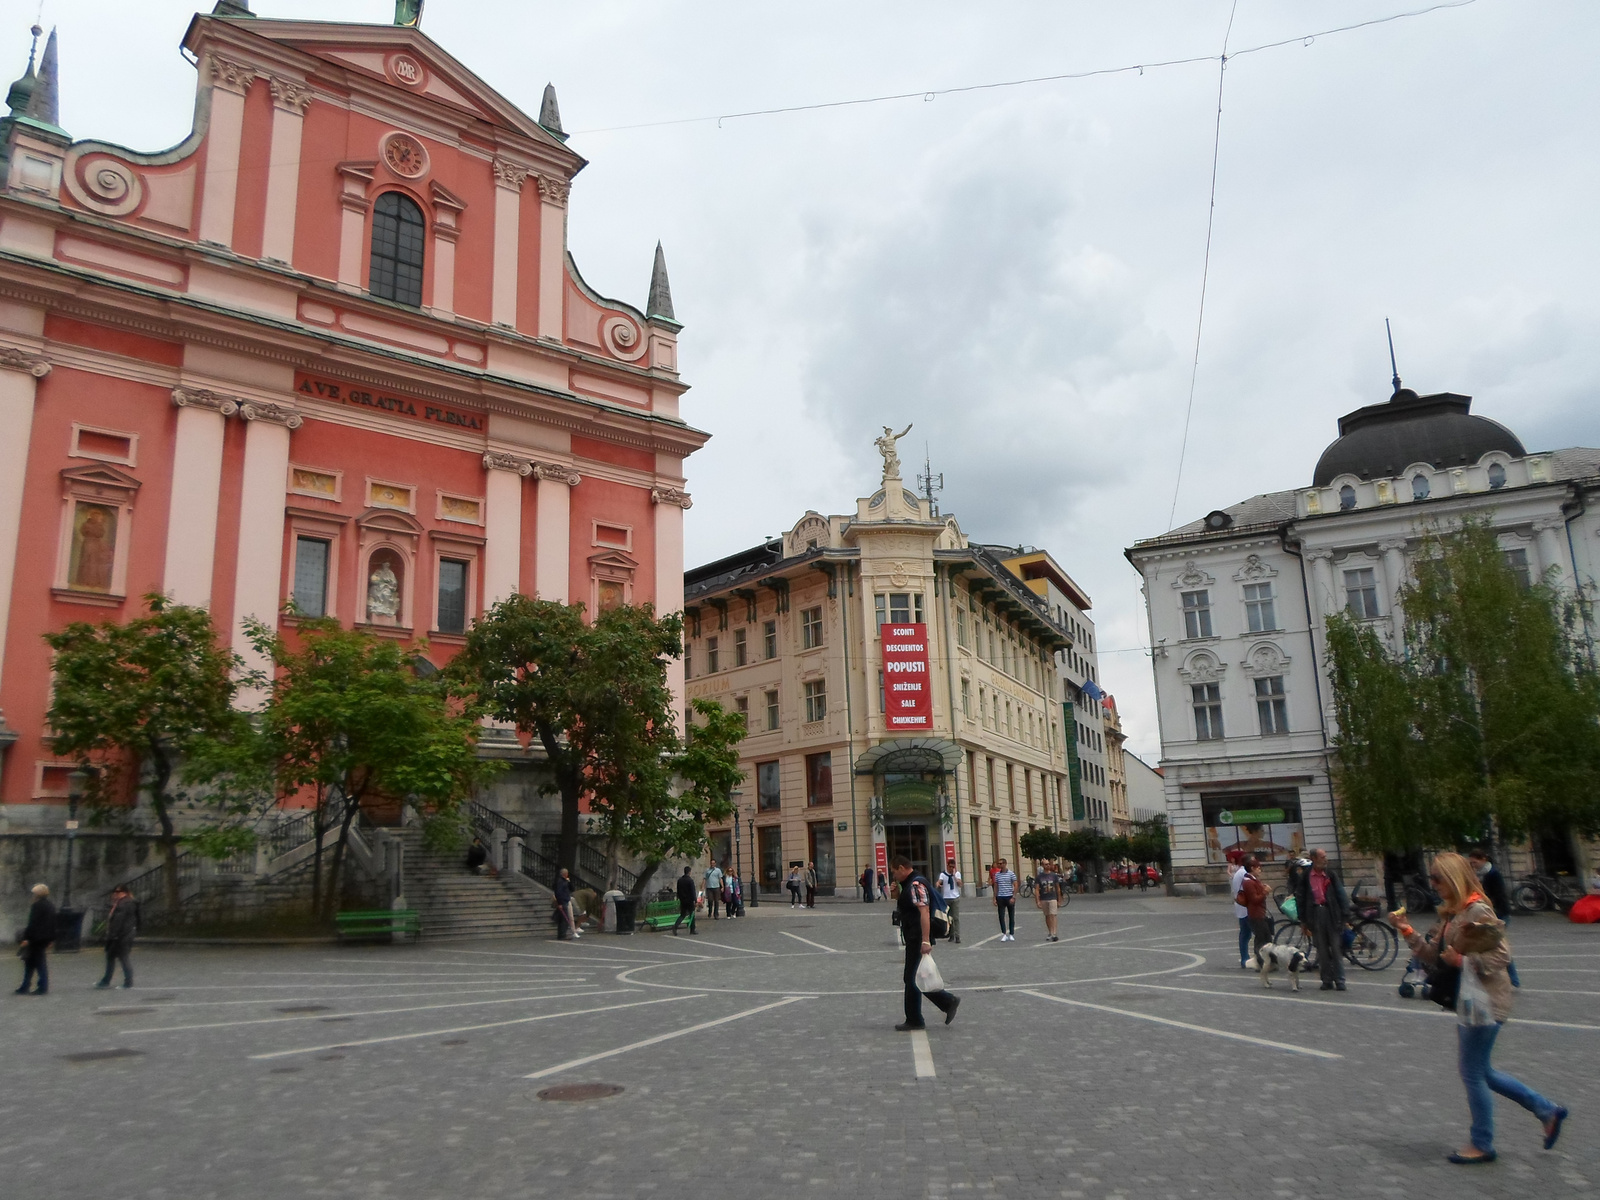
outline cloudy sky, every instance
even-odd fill
[[[428,0],[423,29],[511,100],[536,113],[544,83],[555,82],[572,146],[591,160],[572,191],[570,245],[588,281],[602,292],[643,304],[654,243],[665,243],[682,337],[687,419],[715,436],[691,462],[690,564],[732,552],[789,526],[809,507],[840,513],[876,485],[876,428],[915,423],[901,453],[945,473],[944,506],[974,538],[1047,547],[1093,596],[1104,675],[1141,755],[1158,756],[1142,599],[1123,547],[1254,493],[1304,485],[1340,414],[1389,395],[1383,318],[1393,318],[1402,376],[1419,391],[1463,391],[1535,448],[1600,444],[1600,221],[1600,113],[1592,66],[1600,53],[1600,6],[1584,0],[1485,0],[1350,32],[1301,36],[1428,6],[1430,0],[1239,0],[1227,42],[1230,53],[1290,38],[1288,47],[1238,54],[1227,67],[1206,320],[1185,466],[1173,509],[1200,291],[1221,52],[1232,0],[986,0],[820,0],[792,6],[736,0]],[[43,0],[44,24],[61,26],[63,123],[71,133],[155,150],[188,132],[195,77],[177,51],[194,0]],[[261,15],[388,22],[393,0],[253,0]],[[1202,56],[1210,62],[923,98],[939,89]],[[629,128],[640,124],[905,92],[913,99],[788,114]],[[10,58],[20,73],[38,0],[0,0]]]

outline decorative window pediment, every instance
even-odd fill
[[[356,520],[356,525],[364,531],[378,531],[419,537],[424,530],[423,524],[412,515],[395,509],[375,508],[368,508]]]
[[[132,475],[109,464],[96,463],[88,465],[66,468],[60,472],[64,495],[101,499],[121,503],[130,503],[142,482]]]
[[[1240,569],[1233,577],[1234,581],[1251,582],[1273,578],[1277,576],[1278,572],[1272,565],[1263,561],[1259,554],[1249,554]]]
[[[1215,577],[1203,570],[1195,562],[1189,561],[1175,578],[1171,586],[1175,589],[1196,589],[1208,587],[1216,582]]]
[[[1187,683],[1212,683],[1220,681],[1227,669],[1227,665],[1220,662],[1214,654],[1205,650],[1197,650],[1188,656],[1178,671],[1179,676]]]
[[[1292,659],[1274,642],[1259,642],[1252,646],[1241,663],[1245,675],[1251,678],[1286,674]]]

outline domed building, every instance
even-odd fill
[[[1153,657],[1168,818],[1172,829],[1174,878],[1181,883],[1225,887],[1229,862],[1252,852],[1269,864],[1318,845],[1343,859],[1347,881],[1380,873],[1378,865],[1339,846],[1327,762],[1333,727],[1332,693],[1323,672],[1325,617],[1343,608],[1391,639],[1403,636],[1403,619],[1394,600],[1408,572],[1407,559],[1426,524],[1474,515],[1492,520],[1512,568],[1527,579],[1550,578],[1562,587],[1591,586],[1600,572],[1600,449],[1576,448],[1530,453],[1513,430],[1472,410],[1472,397],[1449,392],[1420,395],[1397,381],[1391,398],[1341,416],[1336,439],[1323,450],[1308,487],[1257,495],[1129,548],[1125,554],[1143,578]],[[1590,870],[1594,847],[1561,839],[1534,847],[1515,868]]]

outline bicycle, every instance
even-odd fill
[[[1512,898],[1515,909],[1524,912],[1533,913],[1552,908],[1565,913],[1583,893],[1569,878],[1538,874],[1531,874],[1518,880],[1514,888]]]
[[[1364,971],[1381,971],[1391,965],[1398,956],[1399,941],[1395,932],[1386,922],[1373,917],[1363,917],[1353,922],[1346,931],[1343,955],[1346,961]],[[1317,957],[1315,943],[1296,919],[1286,919],[1274,925],[1273,943],[1299,949],[1306,957],[1308,969],[1316,969]]]

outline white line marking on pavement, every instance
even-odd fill
[[[811,997],[799,995],[791,995],[780,1001],[760,1006],[679,1030],[651,1037],[638,1042],[563,1063],[526,1075],[526,1079],[539,1079],[571,1069],[697,1032],[788,1005]],[[706,998],[701,995],[686,998]]]
[[[610,989],[603,991],[591,988],[583,991],[560,993],[553,995],[523,995],[506,998],[405,1007],[379,1010],[361,1010],[350,1012],[330,1011],[312,1014],[298,1014],[267,1018],[261,1018],[125,1030],[129,1034],[164,1033],[307,1021],[325,1020],[330,1017],[351,1018],[429,1011],[467,1007],[479,1007],[539,1000],[549,1000],[582,996],[619,994],[630,989]]]
[[[1288,1000],[1292,1002],[1352,1010],[1377,1011],[1390,1014],[1430,1017],[1455,1015],[1441,1008],[1432,1013],[1426,1008],[1403,1007],[1399,1005],[1379,1005],[1314,999],[1309,997],[1297,999],[1295,993],[1287,990],[1279,995],[1251,995],[1224,991],[1122,982],[1118,982],[1117,986],[1220,996],[1232,999],[1261,1000]],[[1586,1031],[1600,1031],[1600,1025],[1557,1022],[1517,1017],[1516,1024]]]
[[[347,978],[397,979],[412,981],[435,979],[458,981],[468,978],[477,979],[510,979],[526,977],[527,971],[495,970],[484,970],[473,972],[365,972],[345,971],[341,972],[313,971],[231,971],[223,974],[236,975],[279,977]]]
[[[926,1029],[912,1030],[911,1041],[913,1050],[915,1074],[917,1078],[935,1078],[936,1072]]]
[[[513,985],[499,985],[487,988],[471,988],[424,992],[405,992],[355,998],[365,1000],[387,1000],[424,997],[435,998],[491,992],[526,991],[530,988],[578,986],[588,984],[589,980],[579,978],[550,981],[540,984],[528,983]],[[159,1002],[160,1010],[193,1007],[251,1006],[315,1003],[330,1000],[336,997],[318,996],[285,997],[281,996],[242,1000],[222,1000],[181,1002]],[[97,1008],[90,1011],[97,1013],[118,1011],[125,1003],[111,1008]]]
[[[831,954],[832,953],[842,953],[842,952],[787,931],[780,931],[783,935]]]
[[[1519,954],[1514,956],[1518,962],[1526,960],[1543,959],[1587,958],[1592,959],[1600,956],[1593,953],[1540,954]]]
[[[252,1060],[265,1060],[337,1049],[341,1049],[504,1027],[572,1016],[589,1015],[681,1000],[707,998],[701,994],[669,997],[658,1000],[632,1002],[595,1008],[540,1015],[497,1022],[350,1041],[257,1054],[248,1056]]]
[[[1037,944],[1031,948],[1043,948],[1075,942],[1097,937],[1120,933],[1144,927],[1141,924],[1114,929],[1077,935],[1073,937],[1063,938],[1058,942],[1046,942]]]
[[[697,944],[701,946],[708,946],[750,954],[770,957],[777,956],[772,952],[703,941]]]
[[[1029,989],[1023,989],[1024,993],[1048,1001],[1090,1009],[1224,1038],[1324,1059],[1342,1059],[1342,1055],[1307,1047],[1289,1044],[1156,1016],[1152,1014],[1126,1010],[1051,995]]]
[[[978,942],[964,948],[968,950],[974,950],[1004,935],[996,933]]]

